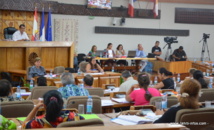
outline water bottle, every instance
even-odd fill
[[[158,82],[158,80],[157,76],[155,76],[154,80],[154,84],[155,86]]]
[[[17,100],[21,100],[21,90],[20,86],[17,86],[17,90],[16,95]]]
[[[88,96],[87,103],[87,109],[86,113],[88,114],[92,114],[93,105],[93,101],[92,96]]]
[[[194,62],[195,64],[197,60],[195,59],[197,58],[194,58]]]
[[[33,88],[33,80],[30,80],[30,90],[34,89]]]
[[[78,75],[81,75],[81,72],[79,68],[78,71]]]
[[[207,71],[206,76],[208,76],[209,78],[210,74],[210,70],[208,69],[207,68],[206,73]]]
[[[100,58],[102,58],[102,53],[100,53]]]
[[[112,72],[114,72],[114,66],[112,66]]]
[[[165,93],[162,97],[162,109],[166,109],[167,107],[167,95]]]
[[[213,87],[213,78],[210,78],[209,87],[211,90]]]
[[[180,82],[180,74],[178,74],[177,77],[177,82]]]
[[[52,78],[53,77],[52,70],[50,70],[50,78]]]

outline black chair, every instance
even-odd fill
[[[7,39],[12,39],[13,35],[17,30],[16,28],[12,27],[8,27],[4,29],[4,38]]]
[[[83,61],[85,61],[85,58],[83,57],[87,56],[83,53],[79,53],[77,56],[78,62],[78,64]]]
[[[76,70],[73,68],[65,68],[65,70],[69,71],[71,73],[76,73]]]
[[[12,85],[12,87],[16,87],[21,84],[21,80],[20,78],[20,82],[14,81],[13,82],[10,74],[11,73],[5,72],[1,72],[1,78],[4,79],[8,80]]]

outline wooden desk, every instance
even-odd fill
[[[158,61],[149,61],[153,63],[153,70],[158,72],[159,68],[163,67],[167,69],[169,71],[173,73],[177,73],[175,74],[182,73],[188,73],[190,68],[192,68],[192,62],[190,61],[178,61],[174,62]]]
[[[32,66],[29,63],[29,55],[33,53],[33,52],[37,54],[42,60],[42,66],[44,66],[44,68],[53,68],[56,66],[62,66],[74,68],[73,67],[74,46],[73,42],[50,42],[30,41],[16,41],[18,42],[12,41],[0,41],[0,55],[1,63],[5,63],[0,65],[0,71],[17,70],[25,70],[28,66]]]
[[[206,72],[207,70],[211,71],[209,72],[212,73],[212,67],[208,65],[204,64],[201,63],[203,62],[198,61],[200,62],[195,62],[197,63],[192,62],[192,67],[197,69],[198,70],[203,71],[201,72]]]

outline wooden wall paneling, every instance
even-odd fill
[[[110,79],[110,84],[115,84],[117,88],[118,87],[120,86],[120,76],[111,76],[109,77]]]
[[[7,54],[6,53],[7,49],[5,48],[0,48],[0,62],[1,60],[0,67],[0,72],[8,70],[7,69],[7,63],[6,65],[7,61]]]
[[[58,66],[63,66],[66,67],[64,68],[69,67],[69,48],[56,48],[55,53],[55,67]]]
[[[41,57],[41,48],[37,47],[39,48],[33,48],[29,47],[31,48],[26,48],[26,59],[25,68],[26,70],[28,66],[30,66],[29,62],[29,58],[30,54],[34,52],[40,57]]]
[[[54,68],[55,66],[55,59],[56,61],[55,56],[56,48],[42,48],[41,52],[42,66],[44,66],[46,68]]]
[[[94,77],[94,81],[92,86],[95,87],[100,87],[101,89],[101,86],[99,86],[99,82],[98,77]]]
[[[7,63],[6,61],[7,66],[7,70],[14,69],[25,69],[25,49],[23,48],[7,48]]]

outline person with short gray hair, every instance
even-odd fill
[[[89,96],[89,94],[88,90],[84,89],[86,88],[81,88],[76,85],[75,86],[75,81],[73,75],[71,73],[67,72],[66,72],[62,74],[61,77],[61,81],[63,85],[64,86],[58,89],[58,90],[62,95],[62,97],[67,99],[68,97],[73,96]]]
[[[122,92],[128,92],[129,90],[132,86],[133,85],[137,84],[139,83],[135,80],[134,79],[131,74],[130,71],[126,70],[122,72],[122,77],[125,82],[123,82],[120,86],[120,87],[119,91]]]

